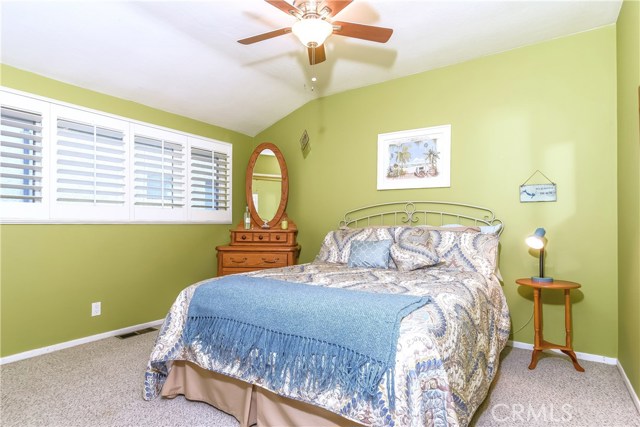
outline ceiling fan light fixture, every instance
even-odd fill
[[[305,47],[316,47],[322,45],[333,31],[333,26],[325,20],[317,18],[308,18],[306,19],[302,19],[293,24],[292,29],[293,34],[298,38]]]

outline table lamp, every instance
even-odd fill
[[[528,246],[533,249],[537,249],[540,251],[539,256],[539,276],[531,278],[533,282],[537,282],[548,283],[553,282],[553,278],[549,277],[544,277],[544,248],[547,241],[544,237],[546,233],[545,228],[537,228],[531,236],[527,237],[525,241]]]

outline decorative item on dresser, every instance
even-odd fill
[[[301,246],[296,243],[297,229],[295,224],[285,213],[288,197],[288,172],[284,158],[277,146],[271,143],[261,143],[253,152],[248,163],[246,175],[246,192],[247,208],[250,218],[249,229],[243,223],[231,230],[231,241],[229,245],[217,247],[218,276],[264,269],[296,265]]]

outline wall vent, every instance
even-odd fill
[[[122,339],[130,338],[131,337],[141,335],[150,332],[159,330],[157,328],[149,327],[147,328],[142,329],[135,331],[119,335],[116,335],[117,338]]]

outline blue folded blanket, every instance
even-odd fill
[[[213,358],[227,366],[238,366],[243,380],[262,378],[267,387],[276,390],[287,384],[290,389],[311,389],[322,391],[338,386],[350,395],[369,399],[376,395],[379,384],[385,373],[389,373],[387,384],[390,402],[393,406],[393,373],[400,322],[403,317],[431,300],[427,297],[356,291],[238,275],[232,275],[206,282],[197,288],[189,307],[188,318],[183,334],[185,345],[198,345]]]

